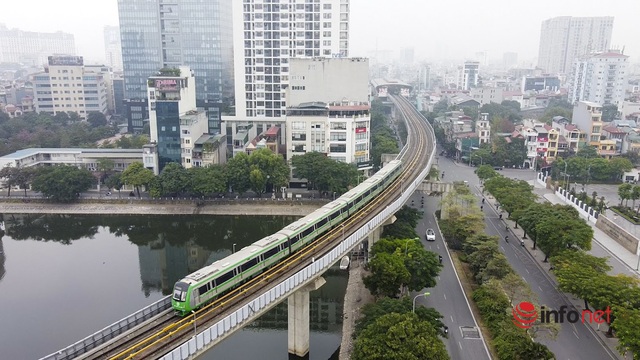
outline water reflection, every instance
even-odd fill
[[[154,291],[170,294],[173,285],[184,276],[229,255],[235,243],[238,250],[269,234],[277,231],[298,218],[290,216],[223,216],[187,215],[112,216],[49,214],[9,214],[4,216],[7,236],[17,240],[55,241],[70,246],[74,240],[93,239],[101,227],[117,237],[123,237],[138,247],[142,293],[147,297]]]

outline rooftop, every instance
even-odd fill
[[[34,156],[41,153],[58,154],[114,154],[142,154],[142,149],[113,149],[91,148],[29,148],[16,151],[16,152],[0,157],[0,159],[7,160],[17,160],[25,158],[25,157]]]

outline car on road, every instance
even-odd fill
[[[431,229],[427,229],[426,234],[426,240],[429,241],[435,241],[436,239],[435,235],[435,231],[434,230],[430,228]]]

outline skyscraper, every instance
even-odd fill
[[[285,94],[289,81],[289,58],[298,57],[347,57],[349,44],[349,0],[316,0],[312,2],[304,0],[273,0],[267,3],[260,0],[233,1],[233,15],[236,112],[236,116],[247,119],[263,118],[279,118],[285,114],[286,108]]]
[[[233,64],[231,10],[231,0],[118,0],[118,4],[125,84],[125,94],[128,99],[140,99],[129,103],[130,107],[139,107],[147,98],[147,79],[163,67],[176,68],[182,65],[188,66],[195,72],[197,106],[208,111],[209,131],[213,133],[220,132],[220,110],[223,102],[230,102],[233,94]],[[131,111],[127,111],[132,116],[136,116]]]
[[[113,70],[122,70],[122,56],[120,36],[120,31],[118,26],[104,26],[104,35],[105,53],[106,65],[110,66]]]
[[[595,52],[600,52],[608,50],[611,44],[611,39],[614,17],[570,17],[566,16],[548,19],[542,23],[539,49],[538,66],[548,73],[569,73],[576,58]]]

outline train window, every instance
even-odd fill
[[[291,244],[295,244],[297,242],[301,239],[301,234],[299,234],[295,236],[290,238],[290,240]]]
[[[264,259],[267,259],[275,255],[279,250],[278,246],[274,247],[275,248],[270,249],[264,253]]]
[[[208,290],[208,286],[207,285],[209,284],[205,284],[199,288],[199,294],[201,295],[205,294]]]
[[[335,212],[330,215],[330,219],[332,220],[339,216],[340,215],[340,211],[337,211]]]
[[[288,244],[284,243],[280,245],[280,250],[285,250],[283,249],[287,248],[287,245]]]
[[[308,236],[309,235],[314,231],[314,227],[312,226],[310,227],[303,232],[302,235],[303,238]]]
[[[328,219],[328,217],[326,218],[324,218],[317,223],[317,226],[318,228],[323,226],[327,223]]]
[[[243,272],[248,270],[254,266],[258,263],[258,258],[256,257],[244,263],[241,267],[241,268]],[[277,250],[277,247],[276,248]]]
[[[348,204],[348,208],[349,208],[353,207],[354,203],[355,202],[351,202],[349,203]]]
[[[233,270],[232,270],[216,278],[216,284],[219,286],[231,279],[234,275],[233,274]]]

